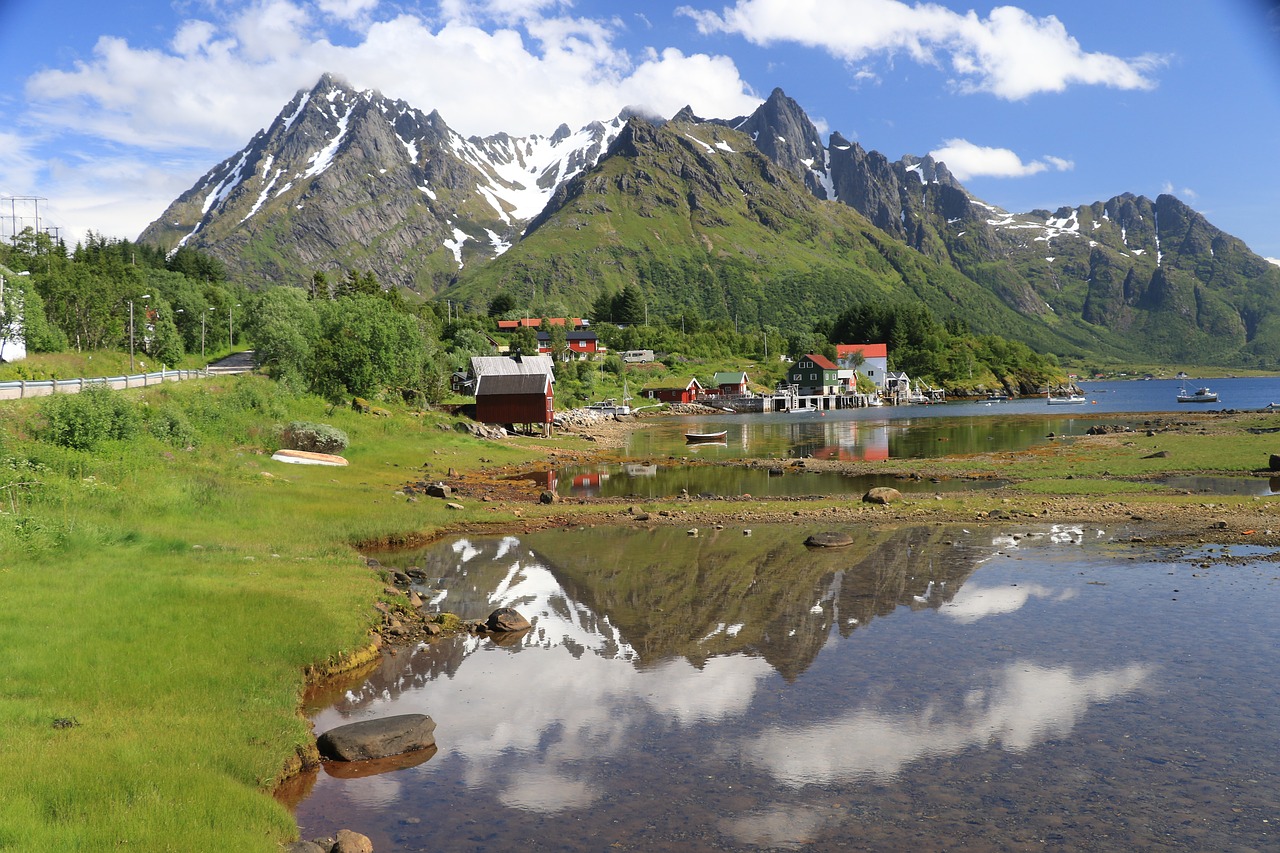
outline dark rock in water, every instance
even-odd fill
[[[772,467],[768,469],[768,477],[780,477],[784,476],[784,469],[780,467]]]
[[[833,547],[844,547],[852,544],[854,540],[848,533],[830,531],[810,535],[804,542],[805,546],[826,548]]]
[[[329,853],[373,853],[373,845],[371,839],[359,833],[346,829],[342,829],[336,835],[335,843]]]
[[[528,629],[532,626],[525,617],[513,609],[504,607],[493,611],[487,619],[485,624],[488,631],[501,632],[514,632]]]
[[[421,714],[407,714],[354,723],[329,730],[318,738],[317,746],[321,756],[332,760],[353,761],[387,757],[433,746],[435,723],[429,716]]]
[[[283,853],[330,853],[333,844],[323,844],[319,841],[309,840],[302,840],[286,845],[283,849]],[[322,839],[322,841],[331,841],[328,839]]]
[[[1271,454],[1269,460],[1269,470],[1274,471],[1280,471],[1280,454]]]
[[[896,489],[889,487],[874,487],[866,492],[861,500],[865,503],[870,503],[883,505],[898,501],[902,499],[902,493]]]

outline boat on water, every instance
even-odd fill
[[[1077,405],[1087,403],[1087,397],[1077,394],[1055,395],[1051,394],[1047,396],[1047,405]]]
[[[686,443],[724,442],[727,435],[727,429],[722,431],[707,433],[699,433],[695,432],[685,433]]]
[[[1207,387],[1201,387],[1192,393],[1188,393],[1184,387],[1176,397],[1177,403],[1209,403],[1218,401],[1218,394]]]
[[[1008,394],[998,393],[989,393],[983,402],[991,403],[998,402],[1006,402],[1010,401],[1010,397]]]

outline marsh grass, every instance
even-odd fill
[[[497,448],[440,428],[445,419],[402,412],[376,419],[309,398],[292,398],[260,378],[173,384],[130,394],[145,424],[159,418],[188,425],[192,440],[174,443],[172,431],[141,429],[129,441],[106,439],[89,451],[35,441],[45,420],[40,400],[5,405],[0,426],[0,484],[38,480],[0,511],[0,764],[11,769],[0,782],[0,850],[41,851],[151,850],[275,850],[297,830],[288,811],[266,795],[296,750],[312,741],[299,709],[306,667],[351,655],[366,646],[382,582],[359,559],[354,543],[433,529],[460,520],[437,502],[410,503],[394,491],[424,471],[477,465],[481,457],[516,461],[529,450]],[[347,469],[282,465],[269,459],[281,420],[328,423],[350,435]]]

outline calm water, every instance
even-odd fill
[[[754,456],[782,458],[807,457],[873,461],[888,458],[921,458],[992,451],[1017,451],[1047,440],[1049,432],[1059,436],[1079,435],[1097,423],[1140,425],[1146,412],[1168,417],[1181,413],[1264,408],[1274,401],[1280,407],[1280,377],[1207,381],[1143,380],[1081,383],[1089,403],[1077,406],[1048,406],[1043,398],[1030,398],[1001,403],[966,402],[934,405],[758,415],[720,415],[664,419],[632,434],[627,450],[632,457],[689,456],[720,459]],[[1204,383],[1221,395],[1218,404],[1177,404],[1176,396],[1184,385],[1193,389]],[[699,447],[686,445],[683,436],[686,431],[715,431],[728,430],[725,445]]]
[[[522,537],[454,538],[425,551],[385,557],[384,563],[422,566],[433,579],[422,591],[463,617],[481,617],[500,604],[517,607],[534,621],[533,631],[509,645],[455,638],[402,653],[316,710],[315,729],[396,713],[427,712],[437,721],[438,751],[417,765],[357,779],[320,773],[296,812],[304,839],[348,826],[370,835],[377,851],[640,850],[1273,850],[1280,847],[1280,704],[1277,699],[1280,574],[1275,555],[1237,548],[1232,562],[1216,550],[1179,554],[1128,545],[1134,531],[1015,526],[996,532],[937,527],[859,533],[851,549],[808,551],[799,544],[808,531],[790,527],[727,529],[692,539],[682,530],[571,530]]]

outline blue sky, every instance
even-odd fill
[[[647,0],[641,4],[601,0],[399,0],[95,0],[0,0],[0,197],[39,196],[42,220],[73,241],[88,231],[133,239],[169,202],[273,119],[292,95],[328,71],[440,115],[463,134],[552,132],[562,120],[575,127],[639,104],[669,116],[688,103],[705,118],[745,115],[778,86],[802,105],[825,135],[833,130],[891,158],[933,152],[977,195],[1014,213],[1091,203],[1127,192],[1153,197],[1170,191],[1264,256],[1280,259],[1280,167],[1280,12],[1264,0],[1129,0],[1064,4],[1035,0],[1011,6],[859,0]],[[30,205],[4,202],[0,217],[31,215]]]

